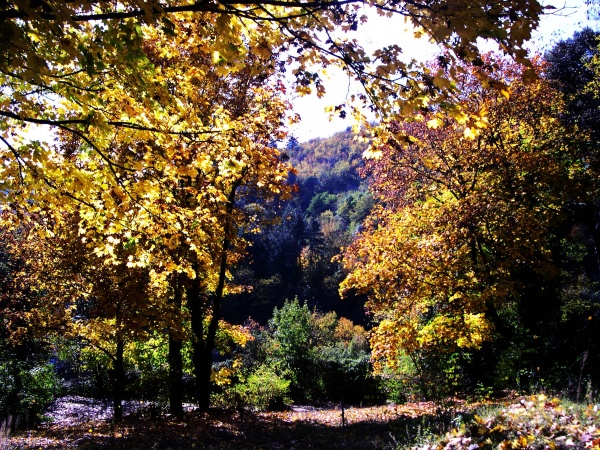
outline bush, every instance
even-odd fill
[[[267,329],[263,329],[253,324],[249,324],[253,330],[254,339],[243,351],[242,359],[243,367],[248,368],[264,365],[281,379],[289,380],[289,395],[296,402],[332,401],[343,400],[348,403],[372,402],[380,400],[381,395],[371,374],[370,355],[366,331],[345,318],[338,318],[334,312],[322,314],[315,311],[311,312],[306,304],[301,305],[297,298],[291,301],[286,300],[281,309],[275,308]],[[251,373],[246,382],[250,382]]]
[[[359,336],[355,336],[349,343],[341,341],[335,342],[325,347],[318,349],[317,353],[318,363],[320,368],[319,372],[323,385],[325,398],[329,400],[340,401],[350,404],[355,404],[364,402],[371,403],[377,403],[384,399],[378,381],[373,377],[370,359],[370,353],[363,347],[363,343]]]
[[[450,354],[434,351],[421,350],[399,356],[394,368],[385,367],[380,375],[384,389],[389,399],[395,402],[441,400],[448,397],[459,396],[471,391],[473,386],[467,370],[471,359],[471,354],[466,351],[458,351]]]
[[[135,375],[132,382],[129,386],[128,393],[134,398],[157,401],[160,403],[168,403],[168,397],[168,342],[165,336],[157,335],[145,341],[137,341],[129,342],[126,347],[125,358],[127,365]]]
[[[154,401],[163,404],[168,402],[169,394],[168,337],[158,332],[151,335],[147,335],[145,340],[131,340],[126,343],[124,351],[125,383],[124,393],[126,398]],[[105,398],[111,395],[114,385],[113,361],[107,354],[79,339],[63,339],[56,342],[59,360],[59,373],[65,380],[65,391],[69,394],[97,398]],[[183,361],[184,383],[186,394],[191,391],[185,377],[191,373],[191,347],[187,342],[182,351]]]
[[[0,401],[0,418],[10,417],[23,419],[21,424],[29,424],[37,422],[43,418],[42,413],[45,407],[53,401],[60,388],[60,381],[55,373],[53,365],[49,363],[38,365],[28,366],[26,362],[13,359],[0,364]]]
[[[247,408],[251,408],[258,411],[279,410],[283,409],[286,403],[290,402],[289,396],[290,380],[287,380],[280,376],[271,368],[266,365],[260,365],[254,372],[249,375],[245,381],[232,386],[226,390],[220,399],[222,404],[226,406],[233,406]]]
[[[273,316],[269,323],[269,328],[271,332],[271,338],[268,344],[268,358],[266,362],[270,367],[274,368],[279,375],[289,380],[293,398],[299,400],[306,400],[310,398],[310,387],[314,379],[312,370],[314,366],[310,356],[314,340],[312,321],[312,314],[305,303],[301,306],[297,298],[292,301],[286,301],[281,309],[275,308],[273,312]]]
[[[97,398],[104,398],[111,393],[112,379],[111,370],[112,362],[107,355],[91,347],[86,343],[78,339],[57,339],[56,344],[58,351],[58,372],[65,381],[65,390],[67,394],[74,395]]]

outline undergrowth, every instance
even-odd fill
[[[574,449],[600,449],[600,405],[583,405],[541,395],[522,398],[509,405],[501,406],[484,406],[471,413],[463,413],[453,418],[451,430],[443,435],[432,436],[432,434],[421,430],[412,440],[412,444],[396,447],[400,450],[453,450],[498,449],[502,450],[521,449],[537,450]]]

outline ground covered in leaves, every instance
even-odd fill
[[[109,404],[86,399],[69,397],[59,401],[48,413],[53,420],[36,429],[0,437],[0,448],[25,449],[167,449],[329,449],[461,449],[494,448],[511,449],[600,448],[600,416],[596,407],[574,409],[556,400],[543,397],[527,397],[492,405],[467,405],[461,401],[443,405],[427,402],[345,409],[343,417],[340,408],[333,405],[328,408],[294,407],[291,411],[267,413],[215,410],[205,414],[189,409],[183,419],[161,415],[159,410],[147,404],[129,403],[125,405],[126,416],[121,424],[111,423]]]
[[[562,401],[557,398],[550,398],[545,395],[538,395],[524,398],[503,407],[498,406],[480,411],[465,420],[442,437],[418,448],[418,450],[451,450],[456,449],[477,450],[482,449],[487,450],[498,449],[502,450],[523,449],[547,450],[568,449],[600,449],[600,405],[594,404],[581,405]]]
[[[319,449],[375,449],[396,448],[399,440],[403,440],[403,436],[418,431],[425,417],[433,417],[439,408],[435,403],[419,403],[345,409],[342,424],[342,410],[334,405],[328,408],[296,407],[288,411],[264,413],[216,410],[206,413],[189,410],[183,419],[159,415],[160,411],[147,405],[131,403],[125,405],[125,418],[121,424],[114,424],[110,419],[110,404],[83,398],[68,397],[57,402],[48,412],[51,421],[34,430],[19,433],[3,440],[8,448],[31,449],[65,449],[69,448],[90,449],[104,448],[151,449],[308,449],[312,448]]]

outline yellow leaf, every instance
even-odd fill
[[[463,134],[468,139],[475,139],[477,136],[478,132],[469,127],[466,127]]]
[[[368,149],[363,152],[363,158],[368,159],[377,159],[381,158],[383,154],[381,150],[377,150],[372,147],[369,147]]]
[[[432,129],[436,129],[440,127],[441,126],[441,122],[439,118],[436,118],[432,119],[427,122],[427,126]]]

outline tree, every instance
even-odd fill
[[[15,172],[7,171],[7,196],[14,198],[13,208],[25,219],[35,213],[48,218],[50,226],[60,227],[69,213],[77,217],[79,233],[96,257],[135,273],[139,269],[147,269],[151,287],[167,294],[160,308],[164,312],[186,307],[190,313],[197,387],[197,400],[204,409],[209,407],[212,354],[219,325],[221,298],[236,287],[229,283],[229,267],[237,261],[246,248],[239,229],[257,229],[262,221],[257,211],[240,207],[239,199],[248,198],[258,203],[277,197],[285,198],[291,188],[285,184],[290,167],[280,157],[273,143],[285,139],[284,123],[288,104],[283,98],[284,86],[259,68],[265,61],[248,54],[244,66],[234,72],[222,71],[218,65],[211,66],[212,55],[202,46],[197,46],[191,36],[215,25],[202,19],[172,23],[177,30],[177,38],[167,42],[151,38],[144,42],[144,55],[163,80],[168,80],[169,110],[156,109],[154,99],[138,99],[131,91],[124,81],[101,93],[103,111],[113,117],[126,113],[150,119],[157,128],[171,130],[163,134],[142,127],[113,133],[110,128],[84,126],[76,133],[64,129],[59,132],[59,140],[51,151],[36,145],[35,161],[20,154]],[[171,335],[173,379],[180,377],[180,358],[181,321],[168,324]],[[18,154],[23,149],[7,144],[11,152]],[[171,405],[180,411],[181,396]],[[185,131],[198,126],[203,130],[197,133]],[[44,170],[39,170],[38,160],[43,160]]]
[[[82,277],[83,281],[78,299],[69,298],[65,292],[59,291],[45,300],[44,304],[74,302],[69,309],[72,316],[64,331],[66,336],[76,340],[80,339],[94,351],[102,353],[108,360],[111,367],[112,382],[111,389],[113,404],[113,417],[115,421],[121,421],[123,414],[122,404],[126,387],[125,368],[125,349],[130,342],[147,340],[154,330],[171,326],[169,315],[162,303],[162,293],[152,292],[150,283],[149,270],[145,267],[126,267],[127,257],[133,253],[131,248],[122,247],[116,251],[120,253],[118,261],[107,262],[80,245],[77,230],[72,228],[57,239],[52,239],[56,244],[57,258],[61,259],[67,277]],[[36,275],[47,276],[52,275],[51,271],[44,271]]]
[[[600,161],[598,152],[600,120],[597,86],[600,73],[597,66],[598,54],[598,33],[586,28],[576,33],[570,38],[559,42],[544,55],[548,65],[544,76],[566,97],[566,109],[561,119],[568,124],[575,124],[588,135],[582,151],[582,160],[586,167],[589,178],[585,185],[589,192],[586,201],[571,202],[569,206],[569,220],[571,231],[560,247],[561,277],[561,317],[555,329],[553,345],[562,349],[562,357],[558,365],[570,368],[571,391],[578,400],[581,396],[582,385],[587,377],[590,383],[598,378],[599,367],[592,356],[598,353],[594,323],[600,313],[598,298],[600,275],[600,262],[597,257],[600,241],[600,231],[598,226],[600,219],[599,202],[596,179]]]
[[[201,136],[215,128],[201,122],[160,121],[167,115],[182,116],[186,105],[171,102],[169,91],[179,78],[164,76],[148,57],[146,41],[153,38],[165,43],[188,40],[210,56],[203,67],[214,67],[221,74],[234,73],[247,66],[246,58],[250,54],[262,61],[254,67],[265,75],[273,73],[279,65],[291,67],[299,93],[324,92],[319,67],[339,66],[363,85],[366,93],[355,100],[371,105],[385,115],[399,112],[418,111],[432,102],[450,104],[449,95],[453,88],[446,78],[456,76],[456,70],[432,74],[430,82],[424,83],[420,76],[425,67],[413,61],[403,61],[400,46],[390,46],[368,55],[357,41],[343,35],[358,28],[368,18],[360,13],[361,1],[313,3],[261,1],[240,4],[224,3],[190,3],[131,0],[115,3],[88,1],[65,2],[13,0],[2,4],[0,15],[2,38],[0,66],[1,106],[4,158],[13,165],[8,180],[19,180],[18,170],[33,169],[27,162],[31,157],[42,162],[36,173],[44,179],[50,164],[45,158],[54,154],[46,142],[27,142],[22,129],[29,124],[53,126],[85,141],[110,166],[115,162],[107,153],[111,140],[91,138],[96,132],[157,135],[183,134]],[[416,27],[415,34],[434,40],[447,50],[449,65],[461,60],[476,61],[480,58],[475,42],[480,37],[496,40],[506,53],[524,62],[526,53],[522,47],[544,10],[536,0],[503,1],[492,6],[482,1],[446,0],[424,5],[407,2],[371,2],[371,6],[381,15],[402,17]],[[85,199],[84,193],[61,186],[46,178],[62,194]],[[105,103],[110,97],[122,99],[118,115]],[[192,36],[177,21],[197,22]],[[152,114],[138,114],[137,103],[152,109]],[[15,189],[2,190],[4,196],[12,197],[19,191]],[[460,108],[448,106],[449,114],[459,114]]]
[[[567,124],[575,124],[589,135],[584,156],[586,165],[590,167],[589,174],[596,174],[600,165],[600,154],[597,147],[600,142],[600,99],[597,94],[598,69],[594,70],[593,62],[598,60],[598,38],[600,34],[588,28],[574,34],[572,38],[559,42],[544,55],[547,65],[544,75],[566,98],[566,110],[562,117]],[[600,230],[598,226],[600,220],[599,199],[591,196],[587,202],[576,205],[572,205],[575,221],[580,223],[592,240],[594,248],[593,252],[597,254],[600,247]],[[591,269],[596,277],[600,276],[600,264],[597,263],[595,268]]]
[[[59,383],[53,366],[48,362],[53,352],[52,346],[43,333],[46,328],[63,321],[64,315],[62,311],[49,308],[42,312],[37,308],[42,296],[35,286],[25,281],[23,275],[28,272],[30,260],[36,260],[45,246],[36,239],[32,240],[28,229],[10,230],[0,228],[0,321],[0,382],[2,389],[0,396],[0,416],[8,419],[7,427],[11,426],[11,416],[15,428],[25,421],[29,424],[41,419],[43,410],[54,398],[58,390]]]
[[[312,314],[306,304],[301,305],[297,298],[292,301],[286,301],[281,309],[275,308],[273,312],[273,316],[269,323],[269,327],[273,330],[272,359],[276,361],[277,369],[282,375],[291,380],[292,395],[301,399],[303,390],[310,384],[308,382],[311,378],[311,364],[310,353],[312,345]]]
[[[113,401],[115,421],[121,419],[125,385],[124,353],[126,345],[134,340],[143,341],[153,330],[169,324],[167,312],[160,304],[160,296],[151,292],[147,267],[126,268],[127,256],[132,254],[132,247],[122,247],[116,250],[120,253],[119,261],[110,261],[107,265],[104,259],[94,254],[86,245],[82,245],[77,217],[66,218],[60,226],[49,227],[43,220],[19,227],[20,246],[10,250],[22,259],[24,267],[13,275],[12,283],[25,287],[28,308],[24,312],[12,307],[7,312],[15,319],[9,337],[16,342],[34,338],[47,342],[58,337],[83,341],[84,346],[101,355],[110,367],[111,377],[110,391]],[[5,213],[3,219],[15,220]],[[16,321],[20,312],[24,316]],[[22,327],[15,327],[20,321]]]
[[[591,83],[595,81],[596,75],[590,65],[597,52],[597,39],[600,34],[588,28],[577,32],[570,38],[559,42],[543,56],[547,64],[544,75],[548,80],[552,81],[555,87],[566,96],[567,103],[565,117],[570,123],[575,123],[580,127],[594,133],[598,132],[600,117],[598,110],[599,101],[595,96],[593,90],[585,88]]]
[[[208,408],[211,389],[212,354],[219,325],[222,298],[233,288],[228,285],[229,267],[237,261],[246,246],[239,234],[239,228],[256,229],[262,219],[255,212],[237,206],[240,198],[259,198],[258,202],[265,201],[274,196],[286,196],[289,188],[284,185],[290,167],[280,160],[278,151],[272,147],[272,142],[283,138],[282,124],[287,104],[279,98],[283,87],[277,83],[271,87],[260,86],[267,81],[263,74],[254,75],[253,62],[249,60],[248,68],[226,77],[219,75],[218,70],[208,71],[202,78],[198,75],[192,90],[198,97],[190,101],[196,116],[204,120],[215,119],[220,113],[228,128],[205,141],[193,142],[184,147],[178,145],[171,161],[164,161],[165,166],[144,167],[145,182],[154,178],[159,184],[154,186],[159,197],[166,194],[165,202],[152,200],[139,211],[143,217],[150,208],[161,221],[152,220],[148,222],[150,229],[138,229],[138,233],[152,233],[159,239],[169,236],[169,240],[158,246],[154,241],[150,253],[159,248],[161,277],[169,274],[176,279],[185,296],[185,305],[189,309],[193,336],[194,362],[197,387],[196,398],[202,408]],[[205,62],[208,56],[200,50],[190,55]],[[166,235],[163,220],[174,224]],[[152,158],[162,157],[162,149],[158,148]],[[207,94],[212,101],[207,103],[204,98]],[[170,65],[171,61],[165,60],[161,64]],[[190,96],[189,92],[182,91],[182,95]],[[148,193],[145,185],[143,195]]]
[[[496,68],[507,87],[506,97],[479,89],[471,77],[476,76],[476,68],[462,80],[461,91],[474,112],[485,110],[484,126],[479,133],[467,130],[465,124],[449,117],[442,121],[425,115],[422,122],[390,123],[387,143],[373,150],[373,159],[367,163],[371,173],[371,187],[378,205],[370,219],[370,226],[363,231],[345,254],[344,261],[350,273],[341,286],[342,294],[356,291],[370,294],[367,306],[379,322],[372,335],[373,354],[380,367],[399,364],[401,354],[431,351],[447,354],[464,349],[477,349],[499,337],[512,338],[506,318],[516,311],[523,326],[534,335],[543,325],[545,315],[555,311],[556,305],[544,304],[544,294],[558,274],[552,258],[554,236],[560,235],[568,201],[581,201],[589,191],[583,187],[588,174],[581,158],[579,140],[584,134],[563,124],[560,119],[564,104],[544,79],[524,85],[520,80],[519,68],[491,59],[484,59],[484,63]]]

